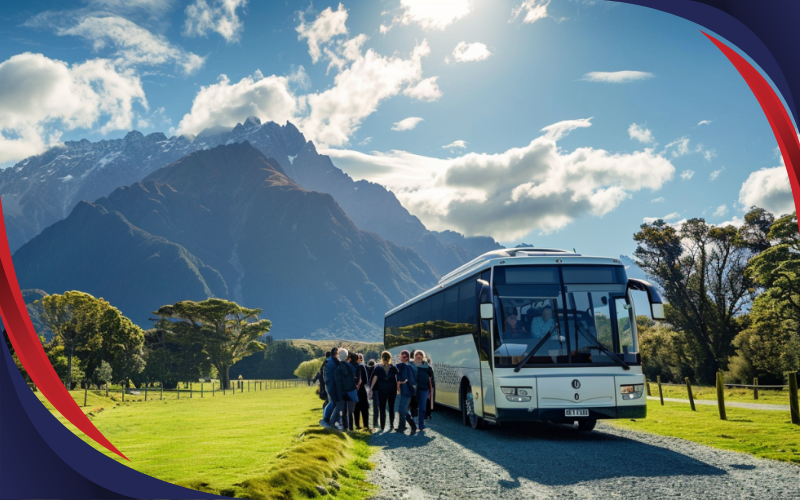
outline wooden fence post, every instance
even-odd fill
[[[212,397],[215,397],[215,384],[213,380],[212,381]]]
[[[787,374],[789,383],[791,420],[793,424],[800,425],[800,407],[798,404],[798,385],[795,371]]]
[[[754,400],[758,400],[759,399],[758,386],[758,379],[759,378],[755,377],[753,382],[754,388],[753,387],[754,393]]]
[[[645,380],[646,394],[648,397],[652,396],[650,386],[649,380],[645,377]]]
[[[105,385],[106,391],[106,396],[108,399],[109,394],[109,390],[108,383],[107,381]]]
[[[204,398],[203,388],[204,388],[203,382],[201,382],[201,398]]]
[[[664,403],[663,394],[662,388],[660,375],[658,376],[657,377],[657,381],[659,393],[660,401],[660,403],[663,407]]]
[[[190,382],[189,384],[190,398],[190,399],[193,398],[193,383]]]
[[[123,404],[125,400],[125,383],[121,384],[122,400]]]
[[[717,372],[716,381],[717,398],[719,410],[720,418],[722,420],[727,420],[725,407],[724,396],[724,384],[723,375],[721,371]]]
[[[160,382],[160,400],[163,400],[163,382]]]
[[[176,387],[177,394],[177,398],[179,401],[180,397],[180,383],[178,383]]]
[[[88,385],[88,381],[84,381],[85,388],[84,403],[83,407],[87,406]]]
[[[688,377],[686,377],[685,380],[687,387],[690,404],[692,411],[696,411],[695,405],[693,397],[692,389],[690,381]]]
[[[145,402],[147,401],[148,389],[149,382],[146,382],[145,385]]]

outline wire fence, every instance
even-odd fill
[[[88,406],[89,394],[105,396],[114,401],[129,402],[156,400],[172,400],[232,396],[239,394],[290,388],[310,386],[310,381],[303,379],[259,379],[255,380],[230,380],[230,388],[223,387],[219,380],[205,380],[197,382],[180,383],[174,388],[164,388],[163,384],[159,382],[146,383],[140,388],[109,385],[91,388],[89,382],[85,381],[82,388],[84,395],[82,405],[78,402],[80,406]],[[35,392],[38,388],[29,381],[28,386]],[[81,390],[80,386],[73,390]]]

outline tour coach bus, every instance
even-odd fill
[[[385,313],[384,345],[396,357],[401,350],[422,349],[432,360],[436,382],[435,403],[460,410],[465,424],[476,428],[483,422],[534,421],[577,422],[579,430],[592,430],[598,419],[646,417],[646,403],[631,289],[647,292],[653,319],[663,319],[663,305],[657,290],[647,281],[628,279],[620,259],[591,257],[556,249],[517,248],[491,251],[444,276],[436,287]]]

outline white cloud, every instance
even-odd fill
[[[785,166],[770,168],[765,168],[752,173],[742,185],[739,195],[739,203],[745,207],[758,206],[778,215],[790,213],[795,210],[789,178]]]
[[[725,204],[718,206],[713,213],[713,216],[717,217],[721,217],[726,215],[728,212],[728,208],[726,204]]]
[[[743,218],[740,218],[736,216],[733,216],[731,220],[723,222],[717,225],[717,227],[721,227],[732,226],[739,228],[744,225],[745,221]]]
[[[712,150],[704,150],[703,155],[707,162],[713,160],[711,159],[717,156],[715,150],[711,149]]]
[[[687,170],[682,171],[680,175],[681,179],[684,180],[689,180],[694,176],[695,172],[695,171],[689,169],[685,169]]]
[[[415,99],[423,101],[434,101],[439,99],[443,95],[437,84],[438,77],[431,77],[422,80],[414,85],[409,85],[403,92],[403,94]]]
[[[708,125],[712,123],[714,121],[712,120],[701,120],[697,125],[697,126]]]
[[[431,80],[420,89],[422,78],[421,58],[429,55],[430,51],[427,41],[423,40],[406,59],[396,55],[389,57],[381,56],[371,49],[361,55],[335,77],[333,87],[319,93],[309,94],[303,98],[309,109],[308,115],[301,119],[300,125],[306,137],[322,145],[338,146],[348,142],[350,135],[358,129],[362,121],[376,110],[381,101],[403,92],[412,97],[423,100],[435,100],[441,94],[435,84],[435,80]]]
[[[421,121],[424,121],[424,119],[419,117],[409,117],[393,124],[391,130],[398,131],[405,131],[414,129]]]
[[[451,143],[443,146],[442,145],[442,149],[448,149],[452,150],[457,149],[466,149],[466,145],[467,143],[463,140],[456,140]]]
[[[135,114],[133,108],[135,102],[147,109],[147,102],[140,80],[129,70],[117,70],[111,61],[98,58],[70,66],[64,62],[48,58],[41,54],[23,53],[12,57],[0,64],[0,132],[0,163],[18,160],[39,153],[60,142],[61,131],[82,128],[88,129],[100,126],[99,130],[103,133],[131,128]]]
[[[63,17],[69,22],[65,25],[50,12],[48,15],[34,18],[26,24],[33,26],[45,26],[53,28],[58,36],[77,36],[91,41],[96,52],[108,49],[115,58],[115,64],[121,67],[131,67],[140,65],[157,66],[168,64],[176,64],[184,74],[195,73],[204,63],[204,58],[198,55],[184,50],[174,45],[164,36],[155,34],[122,17],[111,15],[82,15],[76,19],[71,14]]]
[[[522,21],[529,24],[548,17],[547,8],[551,0],[526,0],[523,3],[512,9],[512,16],[509,22],[514,21],[523,12],[525,12],[525,16]]]
[[[654,139],[650,130],[633,123],[629,127],[628,132],[631,139],[635,139],[641,143],[645,143],[645,144],[653,142]]]
[[[566,120],[544,127],[541,131],[546,133],[545,137],[554,141],[557,141],[564,137],[577,128],[586,128],[591,126],[591,121],[592,117],[584,119]]]
[[[653,73],[638,71],[618,71],[616,72],[591,72],[584,75],[583,79],[592,82],[615,83],[625,83],[644,80],[654,77]]]
[[[688,137],[682,137],[670,143],[665,146],[665,151],[671,148],[676,148],[671,151],[673,159],[674,158],[688,154],[690,152],[689,145],[690,141]]]
[[[313,63],[317,63],[322,56],[322,51],[321,46],[331,41],[334,37],[347,34],[347,29],[345,23],[348,16],[347,11],[340,2],[336,11],[334,11],[329,7],[322,11],[312,23],[308,24],[305,22],[304,13],[300,13],[301,24],[296,28],[299,40],[306,39],[309,47],[309,53]]]
[[[718,178],[721,173],[725,170],[725,166],[721,167],[721,168],[710,173],[709,178],[709,180],[714,181]]]
[[[681,214],[677,212],[673,212],[662,217],[644,217],[643,222],[650,224],[660,219],[666,221],[680,219]]]
[[[472,9],[470,0],[400,0],[400,13],[394,17],[388,25],[381,25],[380,32],[385,33],[398,24],[408,25],[414,23],[426,30],[443,30],[448,26],[470,13]]]
[[[210,32],[215,32],[221,35],[228,43],[240,41],[243,25],[237,14],[236,9],[246,6],[247,0],[212,0],[211,5],[205,0],[195,0],[195,2],[187,7],[185,11],[187,17],[185,22],[183,34],[187,36],[205,36]]]
[[[651,199],[651,203],[662,203],[666,200],[665,199],[664,197],[659,197],[657,198]]]
[[[178,134],[196,134],[211,126],[234,126],[249,116],[257,116],[263,121],[270,120],[281,123],[294,117],[299,107],[298,99],[290,89],[290,77],[264,76],[257,70],[254,75],[245,77],[237,83],[232,84],[226,75],[220,75],[218,82],[201,88],[194,100],[190,112],[185,115],[178,126]]]
[[[551,138],[543,135],[524,147],[514,148],[498,154],[482,154],[470,153],[446,160],[422,156],[402,151],[366,154],[347,150],[327,149],[320,152],[331,156],[335,164],[357,179],[366,179],[385,185],[394,192],[403,205],[432,229],[454,229],[468,235],[487,234],[501,240],[514,240],[536,229],[548,232],[563,228],[578,217],[587,214],[601,216],[617,208],[632,192],[644,189],[657,190],[674,175],[675,168],[668,160],[648,150],[626,154],[614,154],[594,148],[580,148],[570,153],[563,153]]]
[[[371,141],[372,139],[371,135],[370,137],[367,137],[362,141],[357,144],[364,146],[368,145]]]
[[[341,7],[335,12],[329,9],[320,14],[332,24],[324,29],[315,23],[320,19],[308,23],[303,19],[299,28],[300,38],[307,38],[313,59],[312,38],[318,50],[317,61],[326,59],[339,70],[331,86],[324,91],[297,96],[290,85],[308,80],[302,66],[295,76],[284,77],[272,76],[264,78],[259,72],[253,77],[246,77],[234,85],[223,74],[219,83],[201,89],[189,114],[185,115],[178,128],[182,132],[195,133],[209,126],[221,124],[214,121],[222,119],[228,126],[241,122],[252,114],[263,120],[283,121],[290,118],[303,132],[306,138],[322,147],[346,145],[366,117],[375,112],[381,101],[403,93],[417,100],[430,101],[438,99],[442,94],[436,83],[436,77],[423,78],[421,59],[431,53],[426,40],[421,40],[406,58],[396,54],[389,57],[383,56],[371,49],[361,52],[366,35],[359,35],[350,39],[343,39],[344,22],[348,12]]]
[[[453,57],[456,62],[466,62],[479,61],[487,59],[492,55],[485,44],[479,42],[468,44],[462,41],[455,48],[452,54]]]

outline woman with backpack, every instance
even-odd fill
[[[388,402],[389,414],[389,431],[394,430],[394,412],[395,402],[398,390],[397,369],[392,363],[392,354],[384,350],[381,354],[381,363],[376,365],[373,371],[370,384],[370,389],[371,393],[377,393],[379,402],[380,428],[384,432],[386,425],[386,406]]]
[[[432,370],[425,360],[425,353],[420,350],[414,351],[414,363],[416,367],[416,374],[418,406],[418,427],[419,431],[425,430],[425,425],[426,411],[428,407],[428,401],[432,396],[432,388],[433,375]]]
[[[355,353],[349,353],[345,348],[339,350],[340,359],[343,359],[335,369],[334,377],[336,385],[337,399],[337,405],[334,411],[335,416],[341,411],[343,420],[343,430],[353,430],[353,412],[358,399],[356,380],[356,371],[353,364],[357,364],[357,357]]]
[[[367,365],[367,386],[366,384],[369,399],[372,407],[372,425],[373,429],[377,430],[379,423],[378,419],[379,411],[379,400],[377,391],[373,392],[370,387],[376,363],[374,359],[370,359]]]
[[[366,367],[363,363],[363,355],[359,353],[357,355],[357,363],[356,367],[357,373],[357,381],[358,401],[355,408],[354,418],[356,429],[361,429],[362,422],[365,429],[369,430],[369,423],[368,419],[369,409],[369,400],[367,388],[369,380]]]

